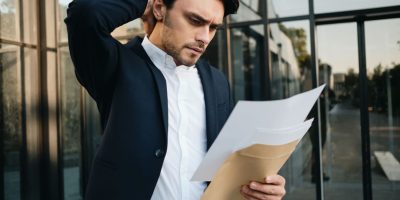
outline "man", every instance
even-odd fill
[[[205,183],[191,182],[190,178],[225,122],[233,106],[227,80],[222,73],[199,59],[214,36],[218,27],[222,25],[224,16],[236,12],[239,0],[153,0],[90,0],[75,0],[69,6],[66,20],[71,56],[75,66],[77,78],[95,100],[98,106],[104,131],[103,139],[95,158],[86,194],[86,199],[100,200],[105,199],[113,200],[134,199],[199,199],[206,187]],[[266,182],[261,183],[253,182],[240,188],[245,199],[281,199],[285,192],[283,176],[275,175],[266,178]],[[110,33],[117,27],[142,15],[146,22],[146,30],[150,35],[143,38],[136,38],[124,46],[111,37]],[[152,18],[156,20],[154,24],[150,23]]]

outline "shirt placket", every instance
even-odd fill
[[[185,106],[185,102],[186,96],[184,95],[188,95],[188,84],[184,76],[183,77],[184,73],[180,68],[177,74],[180,83],[179,92],[178,104],[180,111],[181,109],[181,121],[179,131],[179,139],[181,147],[181,149],[185,149],[188,150],[189,148],[186,141],[185,140],[185,134],[187,134],[187,129],[188,123],[187,119],[189,114]],[[181,165],[180,174],[182,194],[182,200],[186,199],[190,199],[189,195],[187,192],[189,191],[187,177],[188,156],[188,151],[182,151],[181,154]]]

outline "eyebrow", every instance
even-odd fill
[[[198,14],[189,11],[185,13],[188,17],[194,17],[195,19],[200,21],[200,22],[205,24],[210,23],[210,21],[204,18]],[[211,27],[212,26],[216,28],[219,29],[223,27],[223,23],[211,23]]]

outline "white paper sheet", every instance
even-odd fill
[[[307,121],[289,128],[277,129],[255,128],[252,134],[248,134],[242,141],[240,141],[238,146],[232,149],[232,152],[245,148],[254,144],[277,145],[281,145],[289,143],[292,141],[299,140],[306,134],[308,130],[311,126],[313,121],[313,117],[312,119],[308,120]]]
[[[304,121],[313,106],[320,95],[325,85],[323,85],[312,90],[282,100],[266,101],[239,101],[216,139],[191,179],[193,181],[211,181],[216,172],[230,154],[239,149],[255,143],[277,145],[291,142],[293,138],[301,139],[312,124],[312,120]]]

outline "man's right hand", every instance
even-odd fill
[[[156,23],[157,22],[155,17],[153,13],[153,0],[148,0],[148,2],[146,8],[142,17],[140,18],[143,20],[145,33],[148,35],[150,35],[152,32]]]

